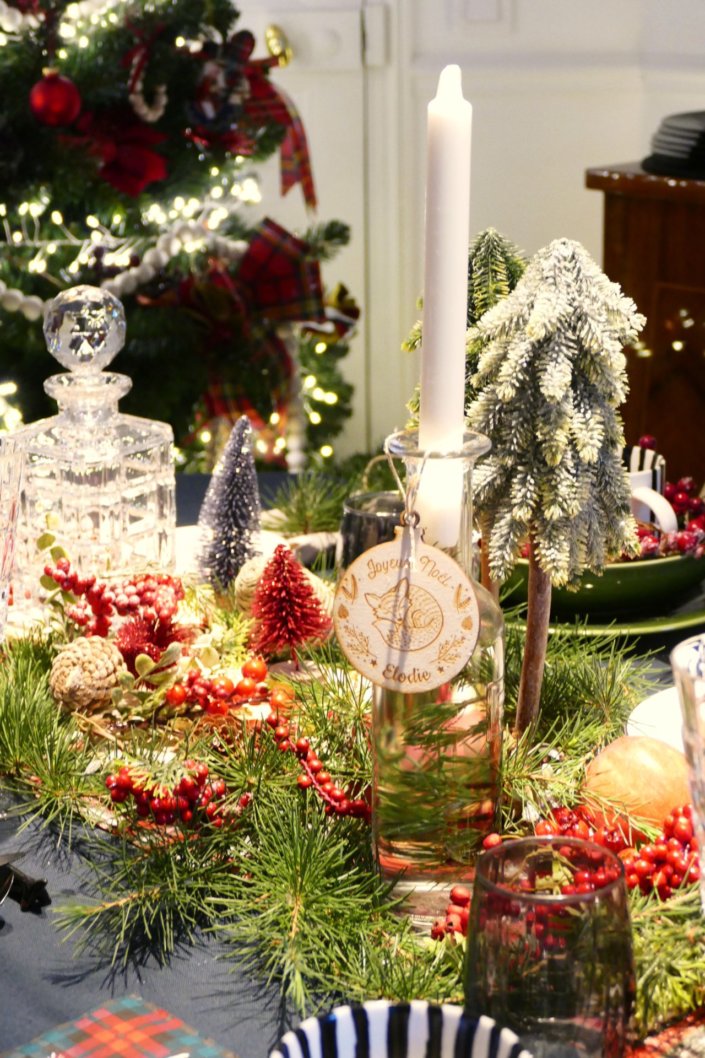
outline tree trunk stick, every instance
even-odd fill
[[[490,593],[496,602],[499,598],[499,584],[491,577],[489,565],[489,554],[490,524],[489,520],[483,520],[480,524],[481,539],[480,556],[480,563],[481,583]]]
[[[520,735],[535,722],[538,716],[548,637],[551,600],[551,577],[540,568],[532,551],[529,558],[528,599],[525,647],[520,682],[515,729],[515,734]]]

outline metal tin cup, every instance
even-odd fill
[[[336,552],[336,565],[339,570],[344,570],[363,552],[379,544],[393,539],[395,529],[400,523],[400,517],[404,509],[404,500],[397,491],[384,491],[382,492],[360,492],[352,494],[345,502]]]

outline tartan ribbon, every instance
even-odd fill
[[[237,387],[231,383],[222,379],[213,378],[202,397],[203,407],[203,418],[198,424],[198,429],[211,424],[216,420],[224,419],[234,423],[243,415],[247,416],[255,430],[263,430],[267,425],[265,420],[246,395],[237,392]],[[285,393],[281,391],[275,403],[275,408],[281,420],[286,418],[286,406],[284,402],[289,396],[288,385]],[[284,366],[286,371],[286,382],[290,381],[293,366],[287,352]]]
[[[295,105],[282,89],[274,85],[268,75],[268,67],[278,64],[276,59],[252,61],[245,67],[250,87],[250,94],[244,105],[245,114],[256,122],[273,121],[285,126],[286,130],[280,149],[281,179],[281,190],[283,195],[300,182],[306,205],[316,210],[317,200],[307,138],[301,117]]]
[[[24,1047],[7,1053],[4,1058],[45,1058],[53,1052],[64,1058],[165,1058],[172,1055],[187,1053],[193,1058],[233,1058],[228,1052],[197,1034],[177,1017],[136,997],[126,997],[107,1002],[102,1006],[74,1020],[55,1027]]]
[[[320,320],[325,317],[322,286],[318,262],[307,257],[308,245],[269,218],[265,218],[260,224],[237,270],[235,281],[245,285],[251,301],[257,311],[271,321],[284,322],[307,320]]]
[[[255,60],[251,58],[255,45],[255,38],[249,30],[241,30],[222,42],[208,41],[196,57],[205,64],[199,100],[190,107],[195,123],[191,135],[204,144],[218,142],[233,153],[248,155],[255,149],[257,132],[269,123],[284,127],[284,136],[280,148],[282,194],[286,194],[295,184],[300,182],[306,205],[315,210],[317,202],[307,138],[299,112],[287,94],[270,80],[270,69],[279,65],[275,57]]]

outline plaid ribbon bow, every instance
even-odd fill
[[[308,245],[300,239],[269,218],[265,218],[260,224],[237,270],[235,281],[245,285],[251,301],[257,312],[271,321],[282,322],[304,320],[322,320],[325,315],[319,263],[307,256]]]

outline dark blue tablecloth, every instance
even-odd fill
[[[137,995],[172,1012],[196,1030],[244,1058],[265,1058],[281,1033],[279,998],[275,990],[264,991],[220,958],[224,951],[211,939],[203,938],[195,947],[179,952],[164,969],[153,963],[111,974],[105,964],[97,964],[90,955],[76,955],[74,942],[56,929],[56,908],[73,900],[88,900],[89,894],[81,891],[82,870],[79,856],[60,851],[50,837],[30,828],[18,835],[17,820],[5,811],[11,803],[0,796],[0,855],[21,849],[26,853],[17,866],[31,876],[46,878],[52,905],[38,912],[23,912],[17,902],[8,898],[0,908],[0,1052],[21,1045],[59,1023],[73,1019],[115,996]]]

